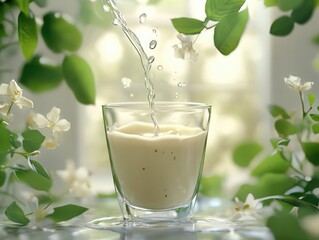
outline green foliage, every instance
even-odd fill
[[[1,187],[5,184],[6,178],[6,174],[5,169],[0,169],[0,187]]]
[[[303,24],[309,21],[313,14],[315,6],[315,0],[304,0],[302,3],[302,4],[295,8],[294,9],[291,14],[293,21],[299,24]]]
[[[247,9],[241,12],[228,15],[224,18],[216,25],[214,37],[214,43],[216,47],[222,54],[227,55],[228,55],[236,49],[238,45],[242,35],[246,27],[249,18],[248,11]]]
[[[23,225],[27,225],[30,221],[26,216],[23,210],[18,205],[16,202],[12,202],[8,207],[5,212],[5,214],[8,218],[10,220],[13,222]]]
[[[197,19],[191,18],[187,18],[183,17],[185,18],[179,18],[171,19],[173,25],[178,32],[185,34],[197,34],[201,32],[205,27],[204,22],[201,21]]]
[[[49,218],[53,220],[55,221],[53,222],[58,222],[67,221],[71,219],[80,215],[88,210],[88,208],[87,208],[72,204],[67,204],[69,205],[66,205],[54,208],[54,212],[51,214],[47,216]]]
[[[60,53],[66,51],[77,51],[80,47],[82,43],[82,35],[76,26],[69,22],[59,13],[53,12],[48,12],[43,18],[44,23],[41,29],[41,33],[46,44],[53,52]]]
[[[269,105],[268,108],[268,110],[273,117],[279,117],[279,116],[285,119],[289,119],[289,115],[288,114],[285,110],[285,109],[277,105]]]
[[[307,159],[314,165],[317,166],[319,166],[319,143],[315,142],[302,142],[302,148],[305,154]]]
[[[263,149],[263,147],[258,143],[250,141],[251,142],[246,142],[242,143],[237,146],[236,147],[233,152],[233,159],[236,164],[241,167],[247,167],[252,161]]]
[[[289,35],[292,31],[294,27],[294,23],[292,18],[288,16],[281,16],[273,22],[270,29],[270,33],[273,35],[280,36],[284,36]]]
[[[45,137],[37,130],[30,130],[28,129],[22,133],[23,139],[23,147],[26,151],[26,152],[30,153],[32,152],[40,149],[41,145],[45,139]]]
[[[283,11],[288,11],[296,8],[300,6],[304,0],[277,0],[277,6]]]
[[[46,63],[45,59],[38,56],[34,56],[29,62],[25,63],[24,67],[23,67],[19,81],[20,82],[27,87],[32,91],[37,92],[41,92],[50,90],[60,85],[63,80],[62,70],[60,65],[54,65],[51,63]]]
[[[216,175],[215,176],[203,177],[201,178],[201,182],[199,192],[205,196],[213,197],[214,196],[218,196],[222,191],[223,184],[222,184],[224,179],[222,176]]]
[[[7,128],[5,123],[4,122],[0,122],[0,154],[9,152],[11,148],[10,139],[11,133]]]
[[[275,128],[279,135],[285,137],[292,135],[296,133],[296,127],[289,121],[285,119],[278,119],[275,123]]]
[[[24,15],[26,14],[22,12],[20,12],[18,19],[18,30],[19,42],[22,52],[24,55],[26,59],[30,59],[33,55],[36,48],[38,44],[37,28],[34,16],[32,14],[28,15]]]
[[[95,104],[95,97],[96,93],[93,73],[90,67],[85,60],[78,56],[73,54],[74,55],[69,55],[64,58],[62,66],[63,73],[66,81],[69,86],[72,90],[75,96],[79,102],[86,104]]]
[[[205,12],[207,16],[208,19],[214,21],[220,21],[227,16],[230,15],[238,13],[240,9],[243,5],[245,2],[245,0],[207,0],[206,3],[205,8]]]
[[[14,172],[18,180],[26,184],[35,190],[44,191],[48,192],[52,186],[52,182],[51,179],[38,173],[39,172],[29,169],[27,169],[19,167],[20,168],[15,168],[15,172]]]

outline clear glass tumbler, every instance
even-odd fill
[[[124,220],[137,222],[172,221],[184,221],[190,219],[198,192],[204,160],[210,118],[211,106],[203,103],[181,102],[155,102],[152,110],[147,102],[128,102],[126,103],[113,103],[102,106],[106,137],[114,185],[118,200]]]

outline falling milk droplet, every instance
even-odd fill
[[[131,84],[131,82],[132,80],[128,78],[123,77],[121,80],[122,83],[124,88],[129,88]]]
[[[157,41],[156,40],[152,40],[149,45],[150,50],[151,49],[155,49],[157,45]]]
[[[157,68],[157,70],[161,70],[159,71],[163,70],[163,66],[162,65],[158,65]]]
[[[139,22],[142,24],[145,22],[147,17],[146,13],[142,13],[139,17]]]
[[[149,64],[150,63],[153,63],[155,59],[155,57],[154,56],[150,56],[148,59]]]
[[[152,30],[153,34],[156,34],[157,33],[156,29],[154,29]]]

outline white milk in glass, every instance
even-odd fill
[[[154,125],[138,122],[134,122],[108,132],[109,149],[111,153],[114,173],[117,177],[120,185],[123,196],[129,205],[149,209],[168,209],[189,204],[193,197],[200,172],[205,145],[207,131],[197,128],[191,128],[179,125],[160,125],[159,135],[154,137]]]

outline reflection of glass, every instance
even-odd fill
[[[116,103],[103,106],[103,115],[114,183],[116,192],[123,216],[125,220],[140,221],[175,220],[188,219],[192,211],[198,190],[203,165],[211,106],[199,103],[155,102],[155,117],[159,125],[158,136],[154,133],[155,127],[151,117],[152,111],[147,103],[137,102],[134,103]]]

